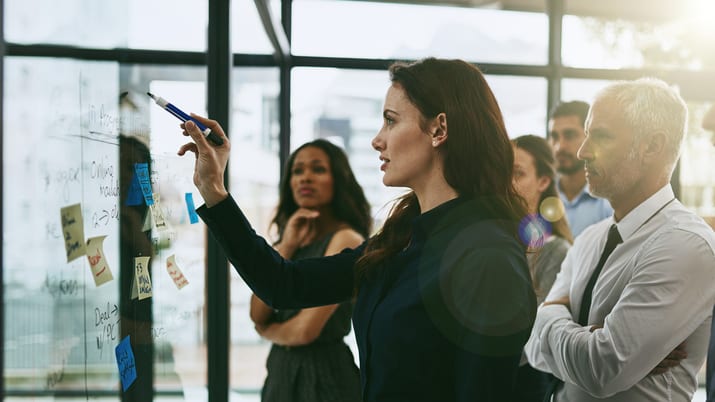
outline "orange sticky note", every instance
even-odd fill
[[[171,256],[167,258],[167,272],[174,282],[176,286],[179,291],[181,289],[189,283],[178,266],[175,261],[175,255],[171,255]]]
[[[103,251],[103,241],[108,236],[97,236],[99,237],[94,237],[87,240],[87,256],[95,283],[96,287],[114,279]]]

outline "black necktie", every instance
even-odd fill
[[[590,277],[583,294],[578,321],[580,325],[584,326],[588,324],[588,319],[592,298],[592,292],[599,275],[606,261],[617,245],[621,243],[622,239],[617,229],[616,223],[610,227],[608,234],[606,244],[595,269]],[[559,385],[564,382],[554,376],[551,382],[547,387],[547,391],[544,398],[544,402],[549,402]]]
[[[582,298],[578,321],[580,325],[584,326],[588,324],[588,319],[592,298],[593,289],[600,273],[606,261],[617,245],[621,243],[622,239],[618,231],[616,224],[613,224],[609,230],[606,244],[597,265],[588,281]]]

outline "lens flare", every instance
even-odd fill
[[[561,200],[557,197],[552,196],[544,199],[539,208],[539,212],[544,219],[552,223],[557,221],[564,217],[565,212],[565,208]]]
[[[541,248],[551,233],[551,223],[549,222],[540,215],[530,214],[521,220],[519,227],[519,235],[522,242],[530,248]]]

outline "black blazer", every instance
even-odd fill
[[[406,249],[391,258],[374,275],[360,283],[353,313],[353,323],[359,350],[363,400],[373,402],[510,401],[522,349],[528,338],[535,315],[536,303],[523,247],[515,238],[515,223],[502,219],[489,201],[457,198],[415,218],[410,245]],[[229,198],[210,209],[202,206],[197,211],[221,245],[240,275],[260,298],[275,308],[301,308],[342,302],[353,297],[354,281],[353,265],[362,253],[364,245],[334,256],[296,261],[285,260],[254,232],[233,199]]]

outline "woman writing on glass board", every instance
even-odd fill
[[[383,124],[371,144],[379,154],[384,185],[406,187],[412,190],[398,200],[380,231],[361,245],[332,256],[295,261],[285,260],[256,233],[224,186],[223,178],[231,144],[216,121],[200,120],[226,140],[222,146],[211,146],[192,122],[185,123],[184,130],[194,140],[179,149],[180,156],[191,150],[196,156],[194,182],[206,202],[198,211],[244,280],[263,301],[275,308],[302,308],[338,303],[355,297],[353,321],[359,352],[363,401],[510,401],[521,353],[533,323],[536,306],[524,249],[518,238],[518,221],[527,213],[522,199],[517,195],[512,185],[513,153],[497,102],[479,69],[464,61],[428,58],[412,64],[396,63],[390,67],[391,82],[384,101]]]

